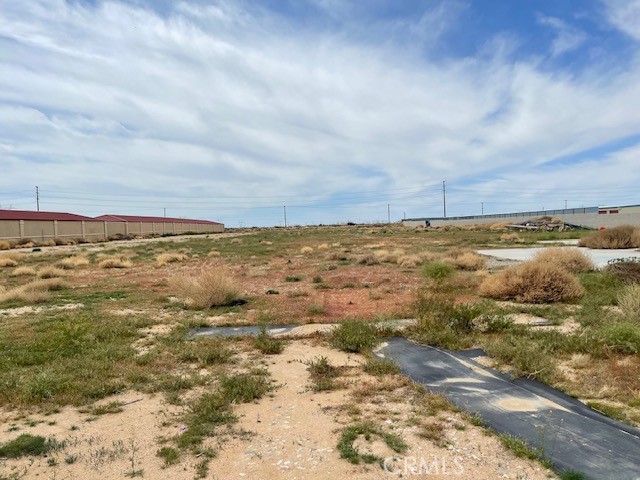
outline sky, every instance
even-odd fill
[[[640,203],[640,0],[379,0],[357,1],[323,0],[119,0],[0,0],[0,208],[36,209],[35,186],[39,186],[41,211],[66,211],[93,216],[102,214],[161,215],[222,221],[230,227],[283,225],[286,211],[288,225],[381,221],[443,216],[442,184],[445,180],[447,216]]]

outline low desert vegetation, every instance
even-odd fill
[[[342,323],[332,332],[331,339],[331,344],[336,348],[343,351],[356,353],[369,351],[379,343],[379,336],[376,327],[366,322],[355,320],[347,320]]]
[[[113,256],[101,259],[98,264],[98,267],[102,269],[124,269],[133,267],[133,262],[131,260],[124,258],[120,256]]]
[[[516,233],[512,232],[513,233],[505,233],[500,236],[500,241],[504,243],[523,243],[524,241],[525,240]]]
[[[516,266],[510,267],[484,279],[480,286],[479,291],[481,295],[491,298],[506,300],[513,300],[526,303],[546,303],[566,301],[582,297],[585,291],[577,277],[563,268],[551,263],[542,263],[538,261],[530,261]]]
[[[631,226],[621,226],[599,231],[581,239],[580,246],[596,249],[617,249],[640,248],[640,228]]]
[[[555,265],[572,273],[578,273],[590,271],[595,269],[595,265],[589,256],[583,252],[575,248],[569,247],[554,247],[541,250],[534,256],[533,262],[545,263]]]
[[[459,255],[454,256],[445,258],[443,261],[450,263],[456,267],[462,270],[474,271],[483,270],[486,266],[486,258],[478,254],[471,252],[464,252]]]
[[[3,291],[0,288],[0,303],[14,301],[30,304],[46,302],[51,298],[50,291],[60,290],[68,286],[61,278],[51,278],[38,280]]]
[[[18,265],[18,262],[12,258],[4,256],[0,256],[0,268],[5,267],[14,267]]]
[[[79,267],[86,266],[90,264],[90,262],[88,258],[84,256],[73,256],[62,259],[55,263],[55,266],[67,270],[71,270]]]
[[[399,454],[408,450],[408,446],[400,436],[385,431],[372,422],[361,422],[345,427],[342,432],[337,447],[341,457],[354,464],[364,463],[369,464],[383,461],[382,458],[372,453],[363,453],[355,444],[358,439],[360,439],[370,442],[376,437],[380,438],[390,449]]]
[[[57,267],[50,266],[48,267],[44,267],[37,271],[37,277],[41,279],[46,279],[62,277],[66,275],[65,270]]]
[[[640,284],[633,284],[625,287],[618,295],[618,304],[624,314],[631,320],[640,322]]]
[[[305,246],[300,249],[300,253],[305,254],[305,255],[308,254],[312,253],[314,251],[313,247],[307,246]]]
[[[636,258],[623,258],[609,263],[605,269],[605,271],[613,275],[626,284],[636,284],[640,283],[640,261]]]
[[[230,273],[226,268],[220,267],[206,267],[197,272],[184,273],[173,276],[169,278],[169,284],[171,288],[182,301],[186,307],[199,309],[230,305],[234,304],[240,297],[240,290]]]
[[[189,257],[183,253],[173,252],[167,253],[162,253],[156,257],[156,262],[157,266],[161,267],[167,265],[171,263],[181,262],[187,259]]]
[[[24,276],[35,276],[36,272],[35,268],[30,267],[26,266],[21,266],[23,267],[18,267],[11,272],[11,276],[15,277]]]

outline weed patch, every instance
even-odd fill
[[[374,326],[364,322],[355,320],[347,320],[341,324],[332,332],[331,339],[332,346],[342,351],[358,353],[370,350],[379,343],[379,339],[377,330]]]

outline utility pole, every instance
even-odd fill
[[[391,223],[390,218],[390,204],[386,205],[388,206],[388,224],[390,224]]]
[[[481,202],[481,212],[483,216],[484,214],[484,202]]]
[[[564,207],[566,211],[567,207],[567,200],[563,201],[565,202],[565,207]]]
[[[286,206],[283,206],[284,214],[284,225],[286,229],[287,226],[287,221]]]
[[[40,187],[36,186],[36,197],[37,209],[38,213],[40,211],[39,194],[39,188]]]
[[[163,208],[164,216],[165,219],[166,217],[166,208],[167,207]]]
[[[445,218],[447,217],[446,210],[446,182],[444,179],[442,182],[443,206],[443,217]]]

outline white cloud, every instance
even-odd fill
[[[640,41],[640,0],[603,0],[605,4],[610,22],[619,29],[636,40]]]
[[[510,178],[519,171],[532,172],[559,157],[592,148],[640,132],[638,68],[620,73],[592,71],[580,78],[539,69],[533,61],[512,62],[509,55],[486,56],[432,63],[405,46],[386,42],[375,44],[350,41],[347,34],[296,31],[281,18],[265,11],[249,12],[235,1],[206,6],[182,3],[165,17],[147,9],[115,2],[99,3],[97,7],[55,0],[7,3],[0,11],[0,48],[7,53],[0,61],[0,143],[2,147],[0,187],[42,185],[71,191],[120,192],[139,190],[157,196],[299,196],[298,203],[306,203],[304,195],[327,195],[337,192],[383,190],[431,184],[445,178],[453,185],[491,174]],[[553,175],[574,186],[579,164]],[[637,169],[614,181],[621,185],[638,185],[640,173]],[[366,219],[368,210],[354,207],[349,214]],[[340,220],[339,216],[329,213],[314,218]],[[218,219],[214,202],[206,214]],[[118,210],[97,205],[86,210]],[[204,212],[184,204],[183,211]],[[282,199],[260,200],[274,206]],[[410,207],[423,199],[404,200]],[[614,161],[604,158],[598,166]],[[468,192],[469,202],[478,196]],[[387,26],[392,34],[397,23]]]

